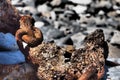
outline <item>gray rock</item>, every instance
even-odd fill
[[[73,6],[73,10],[78,14],[83,13],[87,10],[87,6],[84,6],[78,5],[74,7]]]
[[[37,8],[35,8],[31,6],[27,6],[22,9],[22,13],[27,14],[37,14],[38,13],[36,9]]]
[[[114,31],[114,34],[112,38],[111,39],[110,43],[112,44],[116,44],[120,45],[120,32],[118,31]]]
[[[83,1],[79,0],[68,0],[70,1],[74,2],[72,3],[82,4],[86,5],[91,3],[93,1],[91,0],[81,0]]]
[[[71,36],[72,42],[73,40],[74,46],[77,48],[75,49],[80,49],[78,48],[83,47],[81,46],[83,41],[85,37],[85,35],[80,32],[78,33],[77,33]]]
[[[11,4],[13,5],[18,4],[20,0],[11,0]]]
[[[71,38],[69,37],[71,36],[67,36],[59,39],[55,39],[55,43],[59,46],[72,45],[73,45],[73,42]]]
[[[117,63],[119,63],[120,65],[120,58],[112,58],[108,57],[107,60],[110,61]]]
[[[54,28],[51,26],[45,26],[40,28],[43,34],[45,42],[46,41],[50,41],[54,39],[59,39],[63,37],[65,37],[65,36],[64,32],[59,30],[59,29]]]
[[[45,25],[44,22],[40,21],[37,21],[34,23],[35,27],[39,28],[39,29]]]
[[[49,3],[53,6],[59,6],[62,2],[62,0],[53,0]]]
[[[49,32],[46,32],[46,36],[48,36],[48,39],[54,38],[52,39],[58,39],[65,36],[65,35],[63,31],[59,31],[58,29],[53,28],[52,30],[52,28],[47,31]]]
[[[108,58],[120,58],[120,49],[118,47],[114,46],[109,43],[108,45],[109,47],[109,53]]]
[[[108,75],[108,79],[115,80],[120,80],[120,66],[115,67],[109,68],[107,73]]]
[[[43,13],[51,11],[50,10],[50,8],[45,4],[37,6],[37,11]]]
[[[22,0],[23,4],[24,3],[28,6],[33,6],[34,8],[35,4],[35,0]]]

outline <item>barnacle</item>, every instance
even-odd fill
[[[58,47],[55,43],[45,42],[44,42],[39,45],[35,47],[30,48],[29,55],[31,60],[34,64],[38,64],[39,65],[37,73],[39,79],[42,80],[74,80],[98,80],[103,76],[104,72],[105,59],[104,56],[105,52],[104,51],[104,47],[101,45],[104,45],[104,35],[101,35],[101,34],[102,32],[98,30],[96,30],[96,31],[86,37],[90,37],[94,39],[94,42],[90,41],[89,42],[89,38],[85,38],[88,39],[87,42],[85,40],[85,47],[77,50],[69,51],[69,49],[62,47],[64,48]],[[91,35],[95,35],[95,33],[102,36],[100,37],[91,36]],[[91,48],[87,43],[91,44],[93,47]],[[99,40],[101,41],[98,41]],[[94,43],[96,44],[93,44]]]

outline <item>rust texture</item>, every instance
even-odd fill
[[[40,44],[43,40],[43,34],[42,33],[38,28],[34,27],[34,22],[35,22],[33,18],[31,16],[27,15],[28,16],[21,16],[20,23],[20,29],[18,29],[15,36],[16,36],[16,40],[19,41],[23,41],[27,43],[29,45],[27,46],[34,47]]]

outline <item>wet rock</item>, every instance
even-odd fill
[[[19,20],[20,16],[18,12],[15,8],[15,7],[12,6],[9,0],[1,0],[0,3],[0,32],[5,32],[5,33],[9,32],[13,34],[15,34],[16,31],[19,27]]]

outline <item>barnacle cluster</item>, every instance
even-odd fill
[[[88,35],[85,39],[85,47],[83,48],[81,48],[72,52],[68,52],[65,48],[58,47],[55,43],[45,42],[44,42],[37,46],[32,48],[30,48],[29,55],[31,60],[34,64],[38,64],[39,65],[37,74],[40,80],[64,80],[62,79],[69,80],[82,80],[84,79],[83,78],[81,79],[82,76],[88,72],[88,74],[87,76],[90,76],[95,75],[92,77],[88,77],[88,79],[87,79],[87,77],[84,80],[86,80],[90,79],[91,80],[97,80],[101,78],[103,76],[104,72],[105,59],[104,56],[104,47],[102,47],[102,41],[104,44],[104,38],[103,40],[104,35],[100,33],[102,33],[104,32],[100,31],[102,32],[99,32],[99,30],[96,30],[96,31],[89,35]],[[95,37],[90,35],[95,35],[95,33],[97,33],[96,35],[102,36],[100,37]],[[88,37],[90,37],[94,39],[93,42],[91,40],[90,42]],[[90,47],[87,45],[86,44],[92,44],[90,45],[94,47]],[[98,41],[96,40],[100,40],[100,44]],[[88,39],[87,42],[86,39],[87,39]]]

